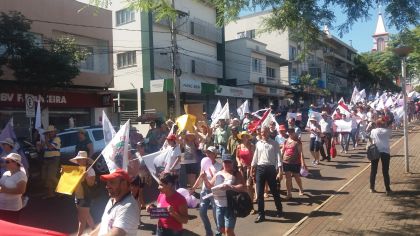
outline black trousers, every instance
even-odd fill
[[[277,189],[276,178],[277,174],[276,169],[276,167],[272,165],[269,165],[265,166],[257,166],[256,169],[256,179],[257,197],[258,209],[259,215],[265,215],[264,202],[264,193],[265,183],[267,182],[271,192],[273,195],[277,211],[282,211],[282,207],[279,190]]]
[[[389,174],[390,158],[390,154],[381,152],[380,155],[380,159],[374,160],[371,161],[371,165],[370,182],[370,187],[371,189],[375,189],[375,183],[378,166],[379,160],[381,160],[382,166],[382,172],[384,180],[384,183],[386,191],[390,191],[390,178]]]
[[[321,156],[325,159],[327,159],[331,158],[330,149],[331,148],[332,134],[330,133],[324,133],[323,132],[324,136],[322,139],[320,150],[320,152]],[[326,152],[325,152],[324,148],[324,144],[325,144]]]

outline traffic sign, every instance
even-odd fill
[[[30,94],[26,94],[25,96],[26,112],[26,116],[31,118],[35,117],[35,96],[34,96]]]

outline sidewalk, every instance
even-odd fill
[[[381,166],[378,167],[378,172],[376,180],[376,189],[379,193],[369,193],[369,183],[370,167],[364,171],[355,179],[318,210],[311,213],[306,220],[302,223],[293,231],[288,235],[403,235],[418,235],[420,231],[420,137],[420,128],[419,123],[409,135],[410,174],[405,174],[403,139],[401,139],[395,144],[391,150],[391,162],[390,167],[391,189],[395,192],[390,196],[385,196]]]

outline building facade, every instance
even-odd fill
[[[312,78],[318,79],[316,88],[308,88],[304,91],[312,96],[313,98],[322,96],[318,90],[323,89],[330,90],[333,97],[343,95],[347,95],[348,92],[346,88],[348,84],[352,79],[348,73],[353,65],[354,66],[353,60],[357,51],[337,38],[326,32],[325,35],[320,35],[319,41],[321,46],[317,49],[311,51],[302,59],[298,57],[304,45],[300,42],[295,42],[291,39],[289,30],[282,32],[275,31],[271,32],[263,32],[260,27],[263,25],[263,19],[272,13],[269,11],[265,11],[241,17],[237,20],[228,24],[225,28],[225,37],[227,41],[245,37],[253,39],[266,44],[266,49],[278,54],[283,58],[289,60],[288,66],[280,67],[281,77],[282,84],[291,87],[300,83],[299,78],[305,74],[310,74]]]
[[[80,74],[72,80],[72,86],[67,88],[54,88],[47,91],[40,91],[35,89],[23,90],[14,77],[13,72],[4,67],[5,73],[0,78],[0,90],[1,94],[0,105],[0,123],[5,123],[9,118],[13,117],[18,134],[27,134],[29,126],[29,122],[25,112],[25,97],[31,93],[36,99],[40,98],[44,117],[43,121],[44,125],[53,124],[62,129],[69,127],[69,118],[73,117],[76,126],[82,126],[98,124],[103,109],[109,110],[112,105],[112,96],[106,88],[113,87],[113,72],[112,63],[113,59],[111,54],[113,41],[111,28],[112,24],[111,11],[102,9],[88,8],[78,11],[86,6],[79,2],[71,0],[40,0],[36,1],[14,0],[5,0],[0,2],[0,8],[2,12],[16,11],[20,12],[32,22],[30,31],[34,36],[37,45],[41,47],[48,47],[49,40],[57,39],[64,36],[74,38],[77,45],[89,53],[87,59],[80,63]]]

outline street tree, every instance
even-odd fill
[[[78,66],[80,62],[86,58],[87,54],[84,50],[79,48],[74,39],[70,37],[65,37],[54,40],[51,39],[43,41],[40,46],[35,43],[34,38],[30,31],[32,22],[19,12],[10,12],[8,13],[0,12],[0,45],[4,45],[3,53],[0,54],[0,66],[5,66],[13,71],[13,74],[18,82],[21,89],[31,90],[34,89],[45,91],[55,87],[69,87],[72,83],[72,79],[76,77],[80,72]]]

